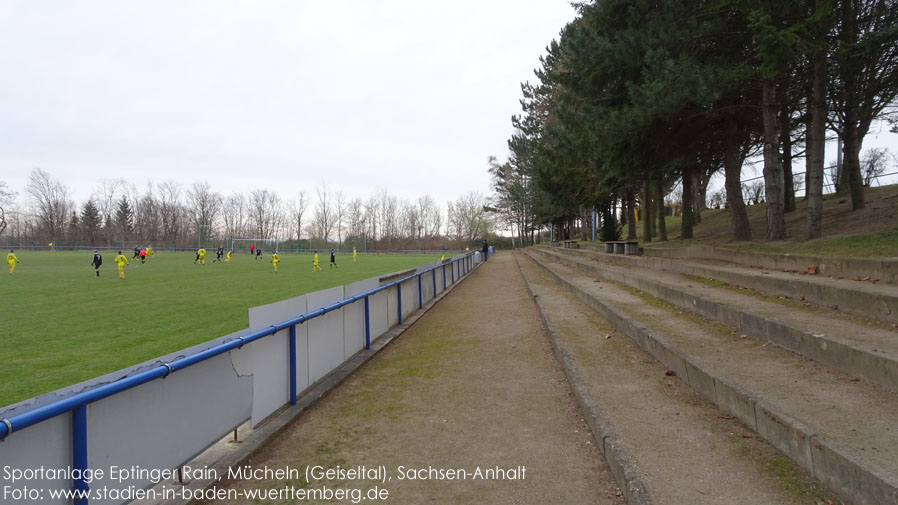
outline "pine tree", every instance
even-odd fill
[[[81,212],[80,226],[81,238],[89,245],[95,246],[98,242],[100,230],[102,222],[99,210],[92,198],[83,204]]]
[[[129,240],[133,232],[133,221],[134,219],[133,212],[127,197],[123,196],[119,202],[116,211],[115,221],[122,240]]]

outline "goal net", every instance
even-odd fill
[[[252,245],[255,251],[261,248],[263,254],[269,254],[278,247],[278,240],[274,239],[247,238],[231,239],[231,250],[235,253],[250,253],[250,246]]]

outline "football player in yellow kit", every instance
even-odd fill
[[[274,250],[270,260],[273,265],[274,271],[276,274],[278,270],[279,256],[276,250]]]
[[[9,267],[9,275],[13,275],[16,264],[20,261],[15,254],[13,249],[10,249],[10,252],[6,255],[6,260]]]
[[[119,274],[119,278],[124,281],[124,269],[125,265],[129,264],[128,258],[123,255],[121,250],[119,250],[118,255],[114,260],[118,268]]]

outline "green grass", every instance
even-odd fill
[[[778,247],[774,245],[759,243],[741,245],[740,249],[761,252],[781,253],[786,252],[795,255],[801,255],[846,258],[869,257],[875,258],[884,257],[898,257],[898,228],[891,230],[877,233],[830,238],[795,244],[789,244],[788,251],[784,251],[782,246]]]
[[[206,255],[206,265],[193,265],[193,253],[158,253],[144,265],[133,261],[125,272],[126,280],[119,280],[112,254],[106,251],[100,279],[90,265],[92,252],[32,252],[21,250],[15,252],[21,261],[12,276],[0,273],[0,343],[0,407],[195,345],[248,327],[248,308],[408,268],[439,259],[439,255],[360,255],[358,263],[352,263],[350,256],[337,256],[338,270],[329,270],[327,254],[320,255],[323,271],[312,273],[311,254],[282,254],[277,275],[268,259],[255,260],[246,255],[235,255],[231,264],[211,264],[214,254]]]

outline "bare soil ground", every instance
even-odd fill
[[[547,311],[562,344],[568,351],[608,423],[636,467],[636,472],[646,485],[654,503],[707,505],[726,503],[776,504],[815,503],[828,494],[802,471],[796,468],[774,449],[730,416],[725,415],[677,378],[666,375],[666,369],[627,337],[564,289],[523,254],[519,259],[538,301]]]
[[[264,479],[224,483],[233,490],[268,489],[360,488],[366,490],[377,486],[389,492],[388,504],[453,503],[525,504],[622,504],[620,493],[595,444],[569,390],[512,254],[498,254],[475,272],[410,329],[293,424],[251,461],[252,468],[301,468],[314,464],[328,468],[384,465],[389,480],[385,483],[334,478],[320,481]],[[398,466],[409,468],[466,469],[468,480],[399,480]],[[524,478],[516,480],[472,480],[470,474],[477,469],[527,467]],[[256,503],[294,503],[298,500],[268,499]],[[223,503],[248,503],[244,498]]]

